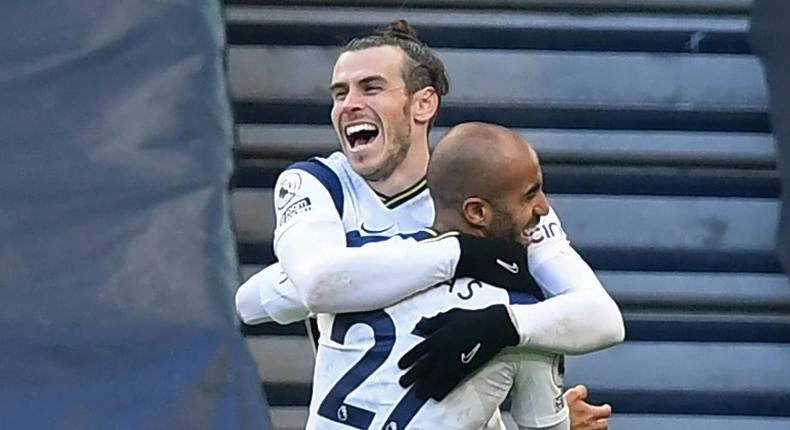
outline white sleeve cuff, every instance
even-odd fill
[[[253,325],[273,321],[283,325],[308,318],[309,313],[301,300],[295,287],[285,276],[279,263],[268,267],[254,275],[240,287],[235,296],[237,314],[246,324]]]
[[[299,294],[293,283],[287,277],[284,272],[280,269],[281,276],[274,285],[268,285],[260,289],[260,301],[262,306],[275,322],[283,325],[303,320],[309,317],[310,313],[307,308],[302,302]]]

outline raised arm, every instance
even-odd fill
[[[509,308],[515,322],[520,339],[519,345],[564,354],[583,354],[611,346],[624,340],[625,331],[621,313],[617,305],[608,294],[590,267],[570,245],[555,211],[551,210],[549,214],[543,218],[533,234],[533,242],[529,248],[529,259],[530,271],[545,293],[547,300],[533,304],[511,304]]]

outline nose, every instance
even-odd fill
[[[362,94],[351,87],[342,102],[341,107],[341,112],[354,112],[363,109],[363,99]]]
[[[545,193],[541,190],[536,198],[538,199],[536,204],[533,208],[533,211],[536,216],[546,216],[549,212],[549,204]]]

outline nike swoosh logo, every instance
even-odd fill
[[[496,259],[496,263],[498,264],[505,269],[514,274],[518,274],[519,272],[519,268],[517,264],[518,263],[512,262],[513,263],[508,263],[500,259]]]
[[[478,342],[470,351],[466,353],[462,352],[460,356],[460,360],[462,364],[469,364],[473,359],[481,347],[481,343]]]
[[[380,229],[375,229],[367,228],[363,222],[360,228],[365,232],[368,233],[372,234],[381,233],[385,232],[391,229],[395,225],[390,225],[384,228]]]

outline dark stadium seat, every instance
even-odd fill
[[[677,272],[607,271],[598,271],[599,278],[621,306],[664,307],[692,307],[698,309],[736,308],[743,310],[757,309],[764,310],[790,310],[790,284],[784,274],[732,273],[703,272],[699,273]]]
[[[367,6],[388,7],[399,12],[405,9],[404,6],[415,9],[444,7],[449,10],[458,9],[485,10],[486,8],[525,11],[545,9],[576,13],[624,11],[655,13],[700,13],[713,15],[730,13],[744,14],[749,12],[752,0],[462,0],[411,0],[406,4],[401,0],[335,0],[331,3],[335,6]],[[225,0],[226,5],[299,6],[325,5],[327,0]]]
[[[734,273],[730,274],[714,273],[597,271],[599,278],[623,310],[629,339],[639,340],[686,341],[777,342],[790,343],[790,297],[788,280],[781,274]],[[246,333],[281,336],[305,334],[304,327],[298,324],[281,327],[275,324],[244,328]],[[264,266],[244,265],[243,272],[245,279]]]
[[[774,141],[770,134],[758,133],[689,132],[677,131],[664,132],[656,131],[583,130],[548,129],[520,129],[520,133],[539,151],[542,163],[605,164],[635,164],[652,166],[747,167],[773,169],[776,165]],[[338,149],[335,132],[327,125],[277,124],[248,124],[238,126],[239,153],[246,157],[273,157],[289,159],[300,159],[318,154],[327,155]],[[432,133],[433,144],[447,131],[447,127],[436,127]]]
[[[677,414],[787,417],[786,406],[790,400],[790,369],[785,365],[790,359],[790,345],[780,343],[659,342],[632,341],[614,348],[581,357],[570,357],[567,362],[566,385],[583,383],[591,387],[593,401],[607,401],[615,404],[619,412],[626,414]],[[271,406],[285,406],[306,405],[309,400],[309,387],[313,362],[311,347],[304,337],[296,335],[269,336],[249,337],[248,344],[258,360],[259,371]]]
[[[668,271],[694,268],[698,271],[742,271],[773,272],[777,270],[775,261],[770,258],[774,245],[774,232],[777,220],[777,203],[774,199],[623,196],[579,195],[553,194],[549,200],[561,216],[565,230],[580,253],[598,263],[593,267]],[[271,190],[241,189],[233,191],[232,200],[237,237],[240,243],[241,258],[246,261],[270,256],[273,227],[273,214]],[[741,255],[751,255],[760,257],[733,262],[727,259]],[[629,255],[628,262],[632,267],[622,267],[622,255]],[[247,251],[256,256],[246,256]],[[744,222],[745,218],[756,222]]]
[[[597,275],[620,306],[626,308],[639,307],[680,309],[685,308],[716,310],[727,309],[736,309],[746,312],[757,310],[762,311],[790,311],[790,283],[784,274],[730,273],[704,272],[698,273],[678,272],[606,271],[598,270]],[[265,266],[261,265],[242,265],[242,279],[247,279]]]
[[[751,56],[626,53],[598,53],[486,50],[438,50],[449,70],[453,71],[453,90],[448,97],[439,124],[453,123],[478,117],[512,127],[571,128],[720,130],[756,132],[767,131],[765,89],[758,61]],[[305,46],[246,46],[231,49],[227,55],[232,94],[237,102],[237,122],[292,122],[325,123],[329,104],[327,71],[332,69],[337,52],[337,48]]]
[[[373,27],[382,26],[395,18],[404,18],[420,30],[420,35],[430,46],[440,48],[535,49],[554,50],[734,53],[750,53],[750,48],[744,36],[749,20],[741,16],[662,16],[631,13],[590,14],[568,13],[556,10],[528,11],[516,14],[507,10],[484,11],[420,9],[415,8],[399,10],[389,9],[335,8],[329,10],[311,7],[243,7],[228,9],[228,41],[234,45],[298,45],[333,46]]]
[[[721,197],[775,198],[779,195],[780,185],[777,170],[737,168],[706,168],[683,166],[643,166],[638,164],[630,165],[609,165],[599,164],[591,165],[543,163],[542,168],[545,180],[545,190],[552,194],[592,194]],[[238,162],[235,177],[235,186],[246,188],[260,188],[273,187],[278,173],[290,164],[290,160],[274,159],[243,159]]]
[[[446,99],[448,104],[462,105],[475,104],[487,105],[562,106],[601,108],[623,107],[662,110],[712,110],[731,108],[745,111],[766,108],[766,97],[758,60],[752,56],[630,53],[597,53],[491,50],[453,50],[437,49],[438,54],[452,73],[452,91]],[[231,48],[227,54],[232,94],[238,100],[298,100],[328,102],[329,77],[325,71],[331,71],[338,52],[337,47],[291,46],[274,46],[263,45]]]
[[[622,413],[678,413],[691,414],[788,416],[786,405],[790,404],[790,366],[790,345],[773,343],[653,342],[632,341],[610,349],[580,357],[570,357],[567,361],[566,381],[571,385],[583,382],[589,386],[597,398],[609,398]]]
[[[784,430],[790,426],[790,419],[771,417],[728,416],[708,415],[636,414],[624,414],[616,413],[611,420],[611,428],[616,429],[641,430],[660,430],[669,429],[702,430],[714,429],[719,430],[737,430],[748,429],[771,430]]]

